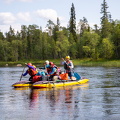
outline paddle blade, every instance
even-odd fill
[[[74,78],[75,76],[76,80],[80,80],[81,78],[81,77],[78,73],[74,73]]]

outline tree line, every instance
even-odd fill
[[[94,28],[91,28],[86,18],[80,19],[78,26],[76,28],[76,19],[75,8],[73,2],[70,11],[70,19],[68,25],[68,27],[61,27],[59,18],[55,18],[57,19],[57,23],[55,23],[51,20],[47,21],[47,31],[42,31],[42,28],[37,25],[33,24],[28,26],[24,25],[21,26],[21,31],[17,31],[16,34],[14,30],[10,25],[10,27],[9,31],[4,34],[0,31],[0,61],[13,61],[28,60],[43,59],[41,60],[48,59],[55,59],[59,58],[64,57],[69,54],[73,59],[84,58],[91,58],[96,60],[100,58],[111,59],[120,59],[120,21],[118,20],[113,20],[111,16],[110,12],[106,11],[108,10],[108,6],[106,0],[103,0],[103,2],[101,5],[101,27],[100,27],[96,24],[95,23]]]

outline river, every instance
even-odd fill
[[[3,120],[119,120],[120,118],[120,68],[110,67],[84,67],[78,66],[76,67],[75,68],[75,72],[79,73],[82,77],[86,77],[90,80],[88,83],[81,85],[74,86],[68,87],[64,87],[48,89],[32,89],[28,88],[24,89],[19,89],[21,88],[14,89],[11,85],[16,82],[20,80],[20,77],[23,70],[23,67],[0,67],[0,119]],[[28,80],[29,76],[29,75],[25,77],[22,77],[22,80]]]

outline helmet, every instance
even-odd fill
[[[32,66],[32,64],[30,63],[26,64]]]
[[[70,59],[70,56],[66,56],[66,59]]]
[[[50,62],[49,65],[54,65],[53,62]]]
[[[47,64],[49,64],[49,61],[47,60],[44,62]]]
[[[54,67],[54,63],[52,62],[49,63],[50,67]]]

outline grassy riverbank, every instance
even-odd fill
[[[98,66],[111,67],[120,67],[120,60],[100,60],[94,61],[89,59],[87,60],[75,60],[75,65],[79,65],[78,64],[82,66]]]
[[[89,59],[75,59],[73,60],[72,60],[75,66],[97,66],[112,67],[120,67],[120,60],[105,60],[101,59],[96,61]],[[24,64],[30,62],[38,66],[42,66],[41,67],[44,65],[44,61],[46,60],[32,60],[28,61],[24,61],[10,62],[0,62],[0,66],[2,67],[3,66],[22,66],[20,65],[24,66]],[[61,60],[59,59],[55,59],[51,60],[48,60],[53,62],[57,65],[60,66],[61,64]]]

